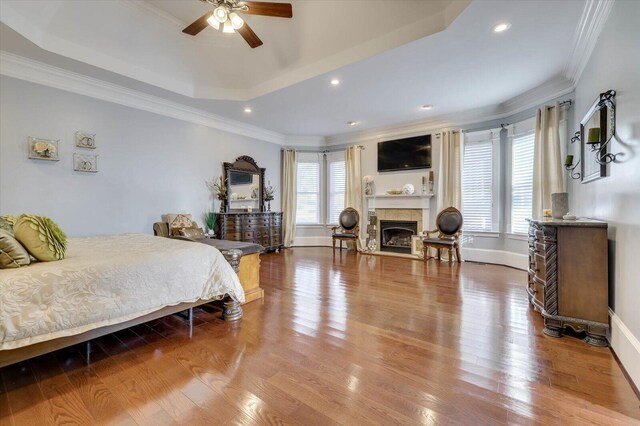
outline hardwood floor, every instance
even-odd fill
[[[92,341],[89,366],[84,344],[0,369],[0,425],[91,424],[206,424],[210,425],[287,424],[407,424],[640,424],[640,403],[608,349],[591,347],[573,338],[554,339],[543,335],[540,315],[529,308],[525,290],[526,273],[505,267],[467,263],[458,266],[388,257],[345,254],[332,256],[330,248],[299,248],[262,256],[261,285],[265,290],[265,299],[245,305],[243,321],[234,325],[219,320],[219,311],[198,310],[192,339],[185,320],[174,315]]]

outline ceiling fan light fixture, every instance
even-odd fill
[[[220,25],[220,24],[217,20],[213,14],[207,19],[207,22],[209,25],[217,30],[219,29]]]
[[[229,16],[232,26],[235,30],[239,29],[244,25],[244,21],[237,13],[233,12]]]
[[[216,8],[215,7],[213,16],[214,16],[216,20],[220,23],[225,23],[228,19],[229,14],[226,8],[222,6],[220,6]]]
[[[224,33],[235,33],[235,30],[230,20],[228,20],[224,23],[223,32]]]

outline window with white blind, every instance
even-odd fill
[[[515,234],[526,234],[528,231],[528,224],[525,219],[531,217],[532,211],[533,176],[534,150],[534,132],[531,131],[523,134],[517,135],[512,138],[512,158],[511,181],[511,232]]]
[[[316,224],[320,223],[320,198],[321,164],[322,154],[310,153],[300,153],[297,166],[297,197],[296,224]]]
[[[346,172],[345,156],[344,151],[339,151],[327,153],[327,188],[328,194],[327,224],[338,224],[340,214],[345,207],[345,194]]]
[[[470,231],[489,232],[493,231],[493,143],[492,132],[481,132],[487,136],[481,135],[468,134],[465,138],[463,161],[462,186],[462,206],[464,221],[464,229]]]

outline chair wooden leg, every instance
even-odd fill
[[[440,260],[441,260],[441,250],[440,248],[436,248],[437,254],[437,259]]]
[[[456,258],[459,263],[463,261],[462,260],[460,253],[460,250],[458,246],[455,247],[456,254]]]
[[[423,261],[426,262],[428,261],[428,247],[427,245],[423,245]]]
[[[448,259],[450,265],[452,262],[452,251],[453,251],[450,247],[448,250]]]

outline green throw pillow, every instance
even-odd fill
[[[47,217],[25,214],[20,216],[14,226],[14,233],[15,237],[28,251],[32,255],[40,261],[51,261],[60,260],[65,257],[67,241],[67,237],[57,224]]]
[[[0,229],[0,269],[18,268],[22,266],[26,266],[30,264],[30,259],[29,254],[25,248],[7,231]]]
[[[3,215],[5,216],[0,216],[0,229],[9,232],[12,236],[13,234],[13,228],[18,218],[17,216],[7,215]]]

